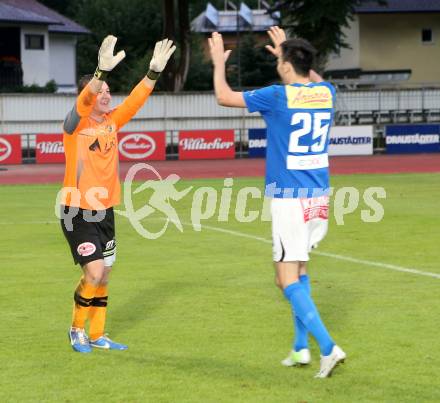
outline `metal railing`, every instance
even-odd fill
[[[345,89],[338,89],[336,103],[335,125],[344,125],[401,123],[440,122],[440,87],[430,87],[362,89],[353,90]],[[155,93],[147,103],[124,129],[128,131],[139,130],[162,130],[215,129],[264,127],[264,122],[258,114],[251,114],[241,108],[225,108],[218,105],[212,92],[207,93]],[[13,133],[61,133],[62,120],[75,103],[75,95],[47,94],[0,94],[0,134]],[[114,95],[112,103],[116,105],[124,99],[124,95]]]
[[[335,121],[337,125],[381,124],[415,123],[431,123],[440,121],[440,87],[391,88],[381,88],[366,90],[339,90],[337,93],[337,99]]]

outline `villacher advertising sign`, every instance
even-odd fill
[[[0,135],[0,164],[19,164],[22,162],[21,135]]]
[[[166,156],[166,136],[164,131],[159,132],[126,132],[118,133],[118,139],[119,157],[120,161],[134,161],[157,160],[165,160]]]
[[[36,163],[64,163],[65,161],[63,141],[63,134],[36,134]]]
[[[198,159],[233,159],[235,155],[234,130],[200,130],[196,131],[179,131],[179,160]]]

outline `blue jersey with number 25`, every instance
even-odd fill
[[[283,85],[274,85],[256,90],[244,92],[244,98],[249,112],[260,112],[266,123],[267,127],[266,174],[266,196],[273,197],[315,197],[328,194],[329,184],[328,154],[329,132],[333,117],[333,108],[335,100],[335,88],[327,82],[316,83]]]

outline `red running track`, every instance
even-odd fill
[[[365,156],[331,157],[330,162],[331,174],[369,174],[416,173],[440,172],[440,154],[417,154],[413,155],[383,155]],[[246,177],[263,177],[265,164],[263,159],[249,159],[222,160],[161,161],[150,161],[146,162],[157,170],[163,178],[173,173],[184,179],[203,178]],[[62,164],[48,164],[44,165],[32,164],[0,166],[8,170],[0,170],[0,184],[29,184],[62,183],[65,168]],[[121,179],[125,178],[126,173],[133,163],[121,163],[120,170]],[[140,179],[146,179],[154,176],[146,170],[143,170],[135,178]]]

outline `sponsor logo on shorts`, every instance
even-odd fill
[[[10,156],[12,152],[12,148],[10,144],[6,139],[2,138],[0,138],[0,162],[5,160]]]
[[[304,223],[314,219],[319,219],[328,220],[329,213],[328,210],[329,198],[326,196],[320,196],[322,197],[300,199],[301,204],[303,209]]]
[[[105,249],[107,250],[112,249],[115,247],[115,240],[111,240],[107,242],[106,245]]]
[[[145,134],[139,133],[135,133],[126,136],[121,139],[119,143],[119,150],[121,154],[127,158],[140,159],[144,159],[148,157],[153,154],[156,148],[156,144],[153,138]]]
[[[78,246],[77,251],[80,256],[86,257],[91,255],[96,252],[96,247],[93,243],[89,242],[84,242]]]

